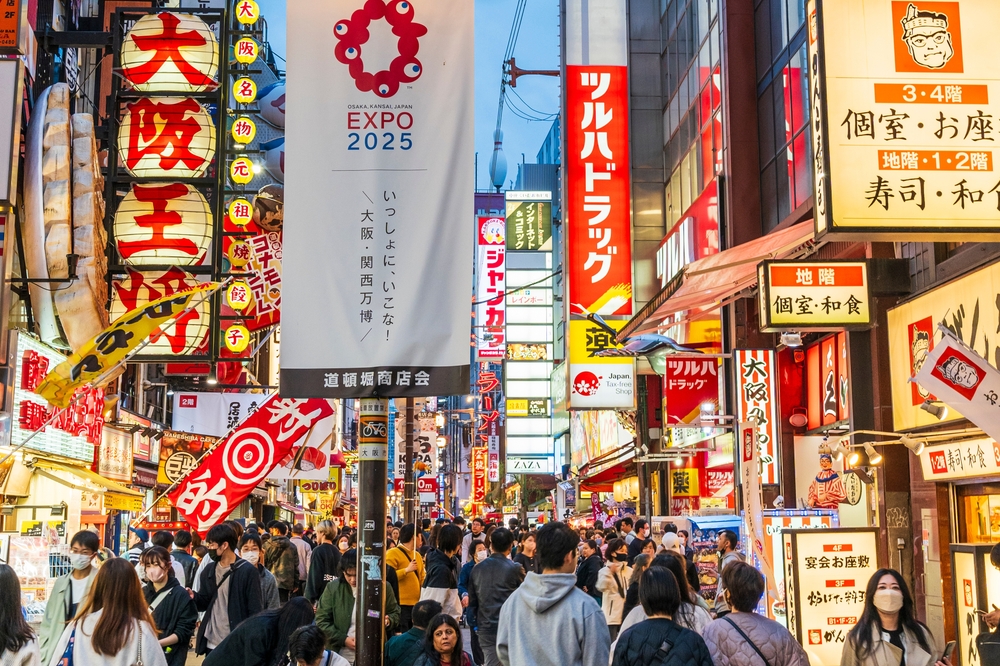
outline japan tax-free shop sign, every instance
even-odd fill
[[[1000,3],[995,0],[810,0],[808,34],[814,168],[816,234],[830,233],[859,240],[898,240],[920,235],[923,240],[983,239],[1000,233],[1000,183],[995,152],[1000,138],[1000,71],[995,64],[1000,53]]]
[[[466,394],[469,390],[469,301],[472,282],[471,262],[464,260],[473,244],[470,213],[473,209],[473,1],[296,0],[288,4],[288,50],[285,205],[281,394],[288,397],[343,397]]]

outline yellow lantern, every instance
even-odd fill
[[[126,264],[134,266],[151,265],[164,265],[185,266],[198,264],[205,255],[212,241],[213,217],[210,206],[202,193],[190,185],[179,183],[135,184],[121,202],[115,214],[113,229],[118,252]]]
[[[227,256],[231,264],[236,268],[242,268],[248,264],[251,258],[252,250],[250,244],[244,241],[233,241],[228,249]]]
[[[218,85],[219,47],[214,33],[202,19],[190,14],[163,12],[144,16],[137,21],[124,37],[120,53],[121,73],[127,85],[140,92],[202,92],[215,89]]]
[[[242,280],[238,280],[229,285],[226,291],[226,301],[228,306],[234,310],[239,311],[246,309],[250,305],[252,298],[252,293],[248,284]]]
[[[250,336],[247,328],[239,324],[235,324],[227,328],[224,335],[224,339],[226,347],[230,352],[239,353],[245,350],[249,344]]]
[[[256,134],[256,127],[253,121],[247,117],[239,117],[233,123],[231,130],[231,136],[236,143],[245,145],[252,142]]]
[[[244,37],[236,41],[234,45],[234,52],[233,56],[238,63],[247,65],[255,62],[259,54],[259,46],[256,41],[248,37]]]
[[[260,18],[260,11],[257,3],[253,0],[237,0],[235,8],[236,17],[239,22],[244,25],[249,25],[254,23]]]
[[[113,281],[110,314],[112,322],[127,312],[153,300],[197,286],[199,282],[195,277],[179,268],[173,267],[164,272],[142,272],[129,270],[125,278]],[[159,355],[184,356],[192,354],[206,343],[210,329],[210,299],[197,301],[193,309],[179,316],[171,323],[153,334],[149,343],[138,353],[138,357]]]
[[[230,177],[233,182],[237,184],[244,185],[248,184],[254,179],[254,167],[249,158],[242,156],[235,159],[230,165]]]
[[[243,198],[236,198],[228,205],[228,213],[231,222],[239,227],[244,227],[252,220],[253,212],[253,207],[247,199]]]
[[[243,77],[235,80],[232,91],[234,100],[241,104],[249,104],[255,101],[257,96],[257,85],[253,80],[247,77]]]
[[[118,140],[121,160],[128,173],[138,178],[170,176],[180,178],[200,177],[207,171],[215,155],[216,130],[208,110],[193,98],[149,98],[145,97],[128,104],[119,129]]]

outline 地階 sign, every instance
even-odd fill
[[[870,297],[867,263],[842,261],[810,262],[765,261],[758,267],[759,283],[761,330],[771,332],[790,329],[831,330],[843,328],[868,326],[871,322]]]

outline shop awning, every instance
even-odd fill
[[[732,301],[737,295],[757,285],[757,266],[761,261],[798,258],[808,253],[814,245],[814,228],[811,220],[793,226],[691,263],[680,273],[635,316],[619,334],[619,340],[642,333],[655,332],[664,320],[680,313],[685,313],[683,319],[695,318],[698,313],[713,310]]]
[[[98,487],[98,492],[103,492],[105,496],[105,508],[135,511],[137,502],[139,511],[145,494],[126,487],[116,482],[106,478],[86,468],[62,463],[42,458],[35,458],[29,465],[38,473],[52,480],[75,489],[88,490],[88,488],[79,486],[50,472],[65,472]]]
[[[580,489],[584,491],[593,492],[613,492],[614,488],[614,483],[624,477],[634,475],[636,471],[634,461],[623,462],[618,463],[582,480],[580,484]]]

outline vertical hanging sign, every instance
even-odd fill
[[[473,208],[473,1],[298,0],[288,6],[288,63],[285,156],[287,219],[296,221],[284,228],[283,275],[284,343],[280,384],[284,396],[335,397],[450,395],[469,393],[468,303],[471,263],[451,260],[474,245],[467,212]]]
[[[777,421],[776,365],[774,351],[765,349],[761,350],[735,349],[736,367],[737,421],[742,422],[757,421],[757,441],[759,452],[758,470],[761,484],[775,484],[779,482],[777,437],[779,432]]]
[[[476,351],[478,359],[502,359],[505,354],[506,295],[505,220],[499,217],[482,216],[477,218],[476,292],[475,327],[477,344]]]

